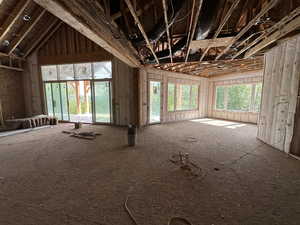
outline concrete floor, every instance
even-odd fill
[[[96,224],[119,225],[129,225],[133,224],[124,209],[124,201],[128,195],[128,204],[140,225],[167,225],[169,218],[173,216],[181,216],[187,218],[195,225],[300,225],[300,162],[264,144],[256,139],[256,126],[206,119],[200,120],[157,125],[146,128],[139,133],[139,146],[132,148],[126,147],[126,129],[111,127],[86,125],[83,130],[97,131],[103,134],[94,141],[73,138],[60,132],[73,127],[69,124],[0,139],[0,225],[92,225]],[[193,178],[169,161],[170,157],[180,151],[189,153],[191,160],[202,169],[199,177]]]

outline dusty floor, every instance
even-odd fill
[[[139,133],[139,146],[132,148],[126,147],[126,129],[102,126],[86,126],[82,129],[96,131],[104,134],[95,141],[76,139],[60,132],[72,128],[70,124],[41,130],[0,139],[0,225],[92,225],[96,224],[117,225],[129,225],[133,224],[124,210],[124,201],[128,195],[128,204],[140,225],[167,225],[169,218],[173,216],[181,216],[187,218],[195,225],[267,225],[300,225],[300,162],[264,144],[256,139],[256,126],[250,125],[223,123],[219,121],[201,120],[150,126]],[[189,153],[192,161],[202,168],[199,178],[193,178],[169,161],[171,155],[180,151]]]

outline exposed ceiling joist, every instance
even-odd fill
[[[158,65],[159,63],[159,61],[154,50],[152,45],[151,44],[149,39],[138,17],[130,0],[125,0],[126,3],[128,7],[130,12],[134,19],[137,25],[145,40],[148,46],[148,47],[151,51]]]
[[[253,41],[246,46],[238,52],[231,58],[234,59],[254,46],[269,35],[277,30],[283,29],[282,28],[282,27],[293,19],[300,15],[300,7],[298,7],[278,22],[264,32],[259,32],[262,33],[262,34]]]
[[[133,67],[140,67],[141,65],[138,58],[136,52],[127,39],[123,33],[110,21],[106,18],[105,12],[96,7],[92,0],[87,1],[73,0],[72,1],[66,0],[33,0],[38,4],[66,23],[103,48],[124,62]]]
[[[23,27],[20,34],[19,33],[19,37],[14,39],[10,46],[9,50],[9,54],[12,54],[13,52],[18,46],[26,37],[31,31],[34,27],[40,20],[46,12],[46,10],[42,10],[42,12],[38,13],[35,14],[31,20],[32,20],[32,22],[26,26]]]
[[[264,40],[257,45],[246,53],[245,58],[248,58],[252,56],[258,52],[271,44],[275,42],[289,33],[296,29],[300,27],[300,16],[299,16],[293,20],[280,29],[264,39]]]
[[[190,37],[188,41],[187,48],[187,52],[185,60],[185,62],[187,62],[191,48],[190,47],[192,41],[195,34],[196,29],[198,20],[203,3],[203,0],[199,0],[199,4],[196,12],[195,19]],[[192,23],[192,18],[191,21]],[[194,10],[193,8],[192,10]]]
[[[13,10],[10,16],[8,16],[6,20],[2,26],[1,25],[2,30],[0,30],[0,42],[2,42],[5,37],[11,30],[13,26],[22,14],[28,5],[30,4],[31,0],[28,0],[24,1],[18,1],[18,3]]]
[[[232,14],[239,4],[240,0],[235,0],[232,4],[231,8],[228,11],[223,20],[219,26],[216,32],[213,37],[213,39],[217,39],[218,36],[221,32],[224,26],[225,26]],[[215,47],[213,46],[208,46],[203,53],[200,59],[200,63],[202,61],[210,49],[211,47]],[[227,46],[229,44],[228,42]],[[226,46],[225,44],[224,46]]]
[[[141,16],[143,13],[144,12],[148,10],[153,4],[154,6],[155,1],[153,0],[151,0],[149,3],[145,4],[144,8],[143,6],[143,9],[136,10],[136,12],[137,16]],[[114,14],[111,16],[112,20],[115,20],[119,18],[123,15],[121,11],[119,12],[118,12]],[[125,8],[125,12],[129,12],[129,11],[128,7],[126,10]]]
[[[58,20],[56,17],[47,28],[41,33],[37,39],[32,42],[30,46],[26,51],[24,54],[24,57],[27,57],[35,48],[36,50],[36,48],[41,41],[46,39],[46,35],[47,35],[52,31],[50,30],[55,29],[55,26]]]
[[[235,37],[227,37],[225,38],[216,38],[212,39],[196,40],[191,42],[190,48],[193,49],[206,48],[208,49],[212,47],[219,47],[226,46],[230,44],[234,38]]]
[[[173,59],[172,48],[170,34],[169,29],[169,25],[167,13],[167,7],[166,0],[162,0],[163,4],[164,15],[166,30],[168,42],[169,49],[170,55],[171,63],[173,63]]]
[[[235,44],[235,42],[239,40],[252,26],[264,15],[277,4],[280,0],[271,0],[266,6],[262,8],[260,12],[242,29],[237,35],[230,45],[227,46],[216,58],[216,60],[219,60],[224,54],[228,52],[231,47]]]

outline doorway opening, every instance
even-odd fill
[[[160,123],[161,121],[161,82],[159,81],[150,81],[149,84],[149,103],[150,101],[149,108],[149,124],[153,124]]]
[[[101,62],[99,63],[71,64],[66,65],[44,66],[42,68],[42,73],[43,77],[47,110],[48,114],[52,116],[56,116],[59,120],[72,122],[95,123],[112,123],[111,96],[111,62]],[[90,78],[88,79],[80,79],[76,80],[76,77],[81,78]],[[60,77],[69,80],[61,80]],[[79,69],[77,68],[79,64]]]

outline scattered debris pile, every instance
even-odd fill
[[[180,166],[181,169],[185,171],[190,175],[194,177],[198,177],[199,176],[201,172],[201,168],[195,164],[196,163],[191,162],[190,157],[188,153],[184,153],[180,152],[177,154],[172,155],[171,159],[169,160],[173,163],[179,166]]]
[[[67,131],[63,131],[63,133],[68,134],[70,134],[70,137],[74,137],[83,139],[92,140],[96,139],[97,136],[102,135],[102,134],[94,132],[81,132]]]

